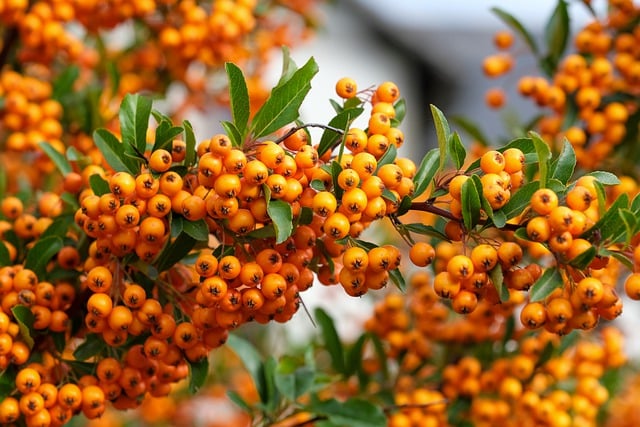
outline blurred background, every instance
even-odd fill
[[[328,99],[335,98],[334,85],[339,78],[346,76],[354,78],[361,89],[391,80],[398,84],[407,104],[407,115],[401,127],[407,138],[399,153],[418,162],[427,151],[437,145],[429,104],[434,104],[449,118],[460,116],[473,120],[496,145],[509,138],[508,123],[524,123],[534,116],[535,110],[531,102],[519,96],[515,90],[518,76],[537,71],[526,45],[517,40],[510,52],[515,53],[515,71],[497,79],[488,79],[482,72],[482,59],[496,52],[492,39],[496,31],[508,28],[490,9],[499,7],[521,20],[535,37],[542,40],[545,23],[557,4],[556,0],[519,1],[499,0],[397,0],[390,2],[375,0],[338,0],[323,6],[320,29],[310,41],[295,48],[291,54],[300,66],[312,55],[321,69],[312,82],[312,89],[302,107],[302,116],[306,121],[326,123],[333,115]],[[305,304],[311,314],[315,306],[321,306],[337,319],[336,324],[342,337],[349,339],[360,333],[363,322],[370,316],[375,296],[367,295],[358,299],[346,298],[338,287],[326,287],[318,284],[303,294]],[[301,310],[291,322],[273,329],[273,348],[292,341],[303,344],[316,332],[311,319]],[[640,328],[638,304],[625,304],[625,312],[618,320],[619,326],[630,335]],[[484,102],[484,94],[490,87],[502,87],[507,93],[506,107],[498,111],[488,108]],[[569,1],[572,31],[590,21],[590,14],[581,1]],[[640,355],[640,341],[629,339],[627,343],[629,354]],[[275,60],[271,72],[274,83],[280,75],[280,64]],[[607,5],[604,1],[592,1],[593,9],[601,13]],[[468,146],[473,140],[461,130],[462,141]]]

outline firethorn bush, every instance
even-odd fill
[[[408,149],[401,126],[406,110],[400,88],[392,81],[364,85],[349,76],[337,80],[329,105],[335,115],[326,124],[306,121],[298,112],[320,67],[312,57],[299,67],[284,47],[281,77],[269,91],[258,82],[272,46],[287,45],[297,16],[301,33],[311,28],[312,2],[229,1],[199,2],[8,2],[0,4],[5,39],[0,51],[0,79],[3,171],[0,185],[0,425],[51,426],[79,423],[115,425],[134,410],[146,424],[195,425],[198,397],[225,403],[234,415],[210,425],[333,426],[585,426],[637,424],[634,406],[616,393],[638,394],[637,380],[621,385],[636,372],[624,350],[624,335],[611,322],[623,312],[623,299],[640,300],[640,202],[634,161],[638,122],[635,68],[636,8],[630,1],[610,1],[608,12],[571,37],[567,2],[559,0],[547,25],[542,48],[518,19],[501,9],[493,10],[531,50],[543,75],[518,79],[518,90],[535,101],[542,113],[503,142],[491,144],[471,119],[449,120],[437,106],[430,105],[437,145],[416,162],[402,153]],[[354,342],[341,340],[334,320],[321,307],[309,313],[304,303],[305,292],[314,286],[332,286],[353,299],[372,296],[376,303]],[[273,355],[259,348],[267,324],[287,322],[302,310],[319,331],[308,345]],[[227,106],[230,114],[218,133],[198,136],[185,111],[212,100]],[[485,75],[496,79],[514,69],[516,36],[505,29],[493,38],[499,52],[483,61]],[[108,48],[108,30],[124,23],[134,28],[130,46],[121,50]],[[165,95],[173,85],[183,85],[188,95],[174,107],[161,108],[151,94]],[[508,106],[503,90],[490,89],[485,100],[491,109]],[[475,140],[465,144],[455,125]],[[576,52],[567,50],[573,37]]]

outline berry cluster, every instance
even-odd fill
[[[395,157],[403,136],[386,114],[372,111],[368,129],[350,128],[320,155],[303,126],[283,129],[278,140],[253,140],[238,148],[226,134],[218,134],[192,146],[191,157],[186,140],[174,138],[158,146],[152,139],[153,148],[141,153],[131,144],[132,168],[124,154],[115,161],[112,153],[106,152],[107,165],[57,162],[72,171],[63,176],[64,197],[52,192],[39,196],[37,216],[25,212],[25,205],[16,195],[2,198],[3,240],[11,265],[3,268],[2,295],[2,368],[15,374],[17,382],[24,382],[3,405],[1,423],[23,420],[29,425],[61,425],[79,412],[90,418],[100,417],[108,404],[119,409],[138,407],[146,396],[163,397],[189,373],[189,365],[204,363],[211,351],[226,342],[229,332],[247,322],[289,321],[301,304],[299,293],[312,286],[316,272],[324,284],[340,283],[348,294],[355,296],[386,286],[391,271],[399,268],[401,255],[395,246],[368,247],[356,237],[372,223],[396,212],[401,199],[411,195],[416,167],[411,160]],[[371,92],[374,96],[392,107],[400,95],[396,85],[388,81]],[[292,215],[285,220],[298,225],[282,237],[275,228],[286,226],[271,210],[284,209]],[[58,250],[37,263],[30,251],[43,250],[48,238]],[[34,351],[47,355],[47,364],[33,365]],[[194,249],[192,263],[184,263],[173,252],[186,256]],[[103,128],[97,138],[118,138]],[[79,375],[78,365],[91,366]],[[332,156],[339,145],[339,162]],[[395,135],[392,143],[384,135]],[[58,395],[49,395],[52,386]],[[378,138],[376,145],[366,142]]]
[[[638,12],[638,6],[626,1],[608,1],[609,7],[605,15],[600,17],[594,14],[594,19],[578,31],[571,39],[573,51],[541,65],[544,76],[526,75],[518,78],[517,87],[519,94],[532,100],[545,113],[537,122],[537,127],[545,140],[557,145],[566,137],[574,147],[579,165],[588,169],[593,169],[601,165],[617,150],[622,150],[622,157],[626,151],[620,145],[631,145],[630,136],[625,122],[637,112],[636,102],[630,101],[637,95],[640,73],[637,44],[638,31],[634,29],[634,20]],[[515,51],[513,36],[507,31],[499,31],[493,41],[500,53],[488,56],[483,63],[483,71],[487,77],[494,79],[510,72],[516,59],[510,50]],[[493,108],[502,108],[507,101],[503,88],[492,88],[486,92],[486,104]]]
[[[449,309],[436,297],[427,274],[419,273],[412,277],[411,286],[406,295],[390,294],[376,306],[374,316],[367,323],[367,329],[379,336],[385,343],[389,360],[397,361],[399,370],[394,393],[398,409],[389,414],[389,424],[394,426],[437,425],[447,422],[471,422],[475,425],[519,425],[523,422],[547,426],[596,425],[598,413],[608,400],[609,393],[603,382],[604,371],[622,366],[626,362],[621,332],[611,327],[603,328],[599,340],[581,341],[574,346],[562,347],[557,334],[546,332],[531,336],[524,327],[513,331],[506,327],[509,319],[517,315],[518,298],[498,306],[484,302],[469,316],[451,315]],[[487,354],[485,344],[506,339],[504,334],[512,334],[509,339],[517,347],[508,352]],[[467,348],[463,353],[457,352],[461,344]],[[442,351],[450,353],[444,359],[439,355]]]

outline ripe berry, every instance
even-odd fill
[[[344,99],[349,99],[357,95],[357,84],[355,80],[349,77],[343,77],[336,82],[335,88],[336,94],[340,97]]]
[[[425,242],[417,242],[410,248],[409,255],[410,259],[413,264],[419,267],[424,267],[428,265],[432,262],[435,257],[435,249],[429,244]]]

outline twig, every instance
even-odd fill
[[[410,207],[410,210],[413,210],[427,212],[435,214],[444,218],[459,222],[463,221],[452,214],[452,213],[444,209],[438,207],[434,205],[434,199],[430,199],[423,202],[413,202]],[[522,224],[517,224],[507,223],[502,227],[500,228],[501,230],[514,231],[522,227],[526,227],[526,222]],[[487,220],[479,220],[477,225],[487,225]]]
[[[7,28],[2,43],[2,48],[0,51],[0,68],[2,68],[8,60],[9,54],[15,43],[18,37],[19,32],[17,26],[12,26]]]

